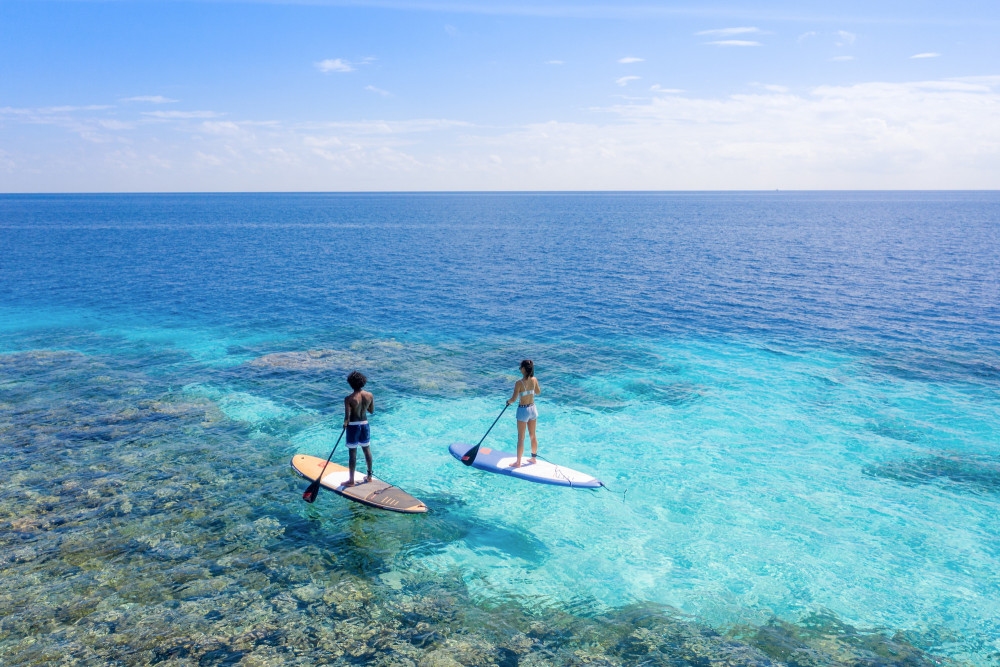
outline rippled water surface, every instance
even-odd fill
[[[0,195],[0,663],[506,665],[583,664],[1000,664],[1000,194],[904,193],[205,195]],[[304,484],[287,466],[294,452],[326,456],[337,439],[347,371],[366,372],[379,409],[372,421],[376,474],[427,502],[429,514],[409,517],[364,508],[325,491],[314,506],[300,500]],[[448,444],[477,441],[502,408],[523,357],[533,357],[543,389],[538,427],[542,455],[604,479],[607,490],[591,491],[536,485],[468,469],[449,457]],[[509,410],[485,442],[511,450],[516,427]]]

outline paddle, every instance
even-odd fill
[[[499,420],[502,415],[510,404],[505,402],[505,406],[493,423],[486,432],[477,445],[476,445],[465,453],[460,460],[464,464],[468,466],[472,465],[478,453],[481,444],[485,438]]]
[[[319,476],[309,486],[303,494],[303,500],[309,503],[313,503],[318,495],[321,480],[325,471],[333,456],[346,430],[346,425],[342,430],[338,439]]]

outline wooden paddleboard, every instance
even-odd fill
[[[604,485],[601,481],[585,473],[551,463],[539,458],[533,463],[529,462],[530,453],[522,457],[522,466],[518,468],[509,467],[517,460],[515,454],[488,448],[481,447],[472,465],[474,468],[539,483],[580,488],[597,488]],[[474,446],[466,443],[455,443],[450,446],[449,451],[459,461]]]
[[[365,476],[363,470],[355,472],[355,486],[347,487],[342,486],[349,479],[349,468],[330,461],[320,483],[324,487],[348,499],[376,508],[405,513],[423,513],[428,510],[424,503],[398,488],[374,477],[369,482],[361,483]],[[301,476],[311,481],[315,481],[322,471],[326,460],[315,456],[299,454],[292,457],[291,466]]]

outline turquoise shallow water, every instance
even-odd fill
[[[858,664],[859,655],[899,661],[929,654],[968,664],[995,664],[1000,653],[1000,456],[1000,363],[997,356],[996,194],[836,194],[772,197],[761,195],[3,197],[6,302],[0,308],[0,454],[10,474],[0,493],[4,543],[0,656],[13,664],[42,663],[56,653],[82,662],[163,660],[286,664],[330,655],[342,662],[505,664],[679,664],[740,652],[743,663]],[[432,513],[415,518],[375,512],[326,494],[309,507],[287,462],[297,451],[325,456],[338,436],[337,409],[353,367],[367,372],[380,409],[372,422],[377,474],[428,502]],[[510,480],[461,467],[446,452],[451,441],[476,442],[502,407],[523,356],[534,357],[542,384],[539,431],[543,455],[603,478],[609,491],[572,491]],[[505,415],[486,443],[513,447],[514,419]],[[342,244],[341,236],[368,229],[368,241]],[[519,288],[527,267],[535,288]]]

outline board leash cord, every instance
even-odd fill
[[[537,454],[532,457],[535,458],[539,458],[548,462],[553,466],[557,473],[565,479],[569,484],[570,488],[574,488],[573,482],[567,475],[563,474],[559,465],[555,464],[548,459]]]
[[[602,488],[617,495],[617,492],[613,491],[609,488],[607,486],[602,480],[601,483],[601,488]],[[626,488],[622,493],[622,502],[624,505],[626,501],[625,499],[628,489]]]
[[[560,466],[551,462],[549,459],[538,454],[534,454],[533,458],[538,458],[546,461],[553,465],[559,474],[569,482],[570,487],[574,488],[572,480],[561,471]],[[617,495],[617,493],[613,491],[602,481],[600,481],[600,488],[602,488]],[[622,494],[622,502],[625,503],[625,498],[628,488]]]

